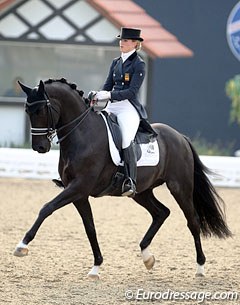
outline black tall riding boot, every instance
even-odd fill
[[[123,150],[124,171],[125,179],[122,186],[122,196],[134,196],[136,192],[136,184],[137,164],[137,160],[135,150],[135,146],[134,142],[131,142],[130,146],[124,149]]]

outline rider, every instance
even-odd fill
[[[122,196],[134,196],[136,191],[136,173],[137,169],[136,164],[137,163],[134,145],[134,139],[139,126],[140,120],[145,122],[145,127],[147,124],[147,129],[154,133],[147,121],[147,114],[144,108],[140,103],[138,95],[139,95],[139,90],[143,82],[145,74],[145,64],[142,58],[136,52],[140,50],[142,41],[140,29],[128,28],[123,27],[118,37],[121,54],[121,56],[114,59],[110,67],[109,73],[102,89],[102,91],[98,91],[93,99],[101,101],[108,100],[107,104],[104,110],[108,112],[116,115],[122,134],[122,143],[124,167],[124,172],[125,178],[122,189]]]

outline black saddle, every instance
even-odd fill
[[[135,137],[134,141],[136,145],[137,160],[141,159],[141,151],[140,144],[145,144],[151,142],[152,142],[156,139],[157,135],[157,134],[153,129],[148,121],[144,119],[141,119],[140,122],[138,130]],[[103,114],[106,119],[109,128],[113,138],[113,140],[120,154],[121,157],[122,154],[122,136],[120,128],[117,121],[117,117],[113,114],[105,111],[101,111],[102,115]]]

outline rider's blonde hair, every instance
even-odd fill
[[[141,41],[137,40],[136,51],[139,51],[141,48]]]

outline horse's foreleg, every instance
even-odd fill
[[[99,246],[96,233],[91,207],[89,202],[87,198],[86,200],[82,201],[75,201],[74,204],[75,206],[82,218],[85,229],[87,235],[93,252],[94,258],[94,265],[91,270],[88,274],[88,277],[92,279],[99,279],[99,268],[103,261],[103,259]]]
[[[65,189],[57,196],[52,200],[43,206],[43,208],[41,209],[37,218],[30,230],[26,233],[23,239],[17,246],[14,252],[14,255],[19,257],[26,256],[28,253],[28,246],[27,246],[34,238],[43,221],[55,211],[75,200],[79,197],[79,193],[77,191],[77,187],[75,187],[70,185]]]
[[[149,246],[152,240],[165,220],[169,215],[170,214],[170,210],[166,207],[154,197],[152,190],[150,189],[151,190],[146,190],[145,192],[138,194],[133,198],[136,202],[142,206],[151,214],[152,218],[152,223],[149,228],[140,244],[141,252],[144,264],[148,270],[152,269],[154,265],[155,261],[153,254],[152,255],[149,249]]]

